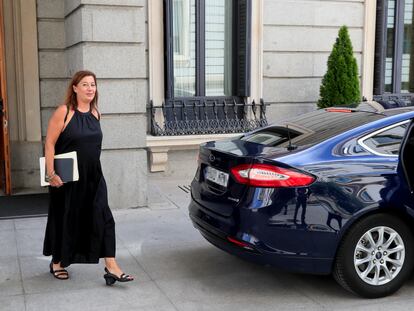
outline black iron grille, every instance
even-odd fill
[[[160,106],[153,105],[152,100],[148,108],[151,116],[150,125],[150,133],[155,136],[167,136],[184,135],[207,134],[236,133],[250,131],[267,125],[265,104],[262,99],[257,105],[254,101],[250,103],[232,98],[212,99],[202,98],[184,98],[178,100],[176,99],[167,101]],[[164,119],[163,124],[157,123],[156,116],[160,110]]]

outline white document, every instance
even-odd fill
[[[73,159],[73,181],[78,181],[79,179],[79,173],[78,168],[77,155],[76,151],[72,151],[74,152],[71,152],[55,155],[54,159],[67,159],[65,158]],[[45,157],[41,157],[39,160],[40,164],[40,176],[41,186],[50,186],[49,182],[46,182],[45,178],[46,174],[46,168]]]

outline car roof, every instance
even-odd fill
[[[414,111],[414,106],[410,106],[408,107],[404,107],[389,109],[384,110],[383,113],[388,116],[390,116]]]
[[[248,141],[259,141],[262,139],[253,137],[263,133],[265,142],[269,136],[275,135],[275,139],[269,140],[272,147],[286,148],[287,146],[292,144],[298,147],[303,147],[308,148],[339,136],[343,138],[356,135],[390,125],[410,118],[414,118],[414,107],[393,108],[385,110],[380,104],[364,103],[355,108],[347,108],[341,107],[325,109],[320,109],[309,113],[303,114],[284,122],[270,125],[247,134],[246,137]]]
[[[308,131],[318,131],[331,125],[334,125],[338,130],[338,132],[361,125],[369,123],[373,121],[392,116],[414,111],[414,106],[389,109],[385,109],[373,106],[369,103],[360,105],[356,108],[350,108],[349,112],[346,107],[332,107],[325,109],[319,109],[312,112],[300,115],[281,123],[284,125],[288,125],[291,127],[297,126]]]
[[[410,117],[409,115],[414,113],[414,107],[408,107],[388,109],[372,109],[367,105],[360,105],[358,108],[349,112],[335,112],[335,110],[321,109],[305,114],[296,117],[280,124],[283,126],[303,134],[292,140],[296,144],[305,145],[318,143],[335,136],[359,128],[374,128],[388,125]]]
[[[349,126],[345,126],[342,121],[337,123],[341,131],[335,130],[335,126],[328,127],[333,131],[325,130],[317,132],[313,131],[307,134],[298,136],[290,140],[292,145],[302,146],[290,153],[280,153],[280,158],[278,155],[279,152],[273,152],[269,153],[268,157],[278,157],[278,161],[282,161],[291,165],[299,165],[312,162],[325,161],[330,157],[332,157],[331,150],[340,143],[352,137],[357,137],[405,120],[414,119],[414,107],[405,107],[386,110],[382,113],[361,112],[343,113],[334,113],[337,115],[342,115],[343,120],[353,121],[357,120],[360,115],[365,113],[366,121],[360,122],[359,126],[353,127],[357,122],[349,122]],[[319,125],[316,124],[312,126],[315,131]],[[302,119],[300,117],[293,119],[297,122]],[[328,125],[332,125],[330,122]]]

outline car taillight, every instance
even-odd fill
[[[316,179],[309,175],[292,170],[266,164],[244,164],[231,168],[231,172],[238,183],[260,187],[296,187],[309,185]]]

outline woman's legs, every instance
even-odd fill
[[[50,264],[50,273],[52,273],[54,277],[60,280],[65,280],[69,278],[69,275],[66,269],[65,269],[61,266],[61,262],[55,263],[52,259],[52,261]]]
[[[61,270],[65,268],[61,266],[61,260],[56,258],[55,256],[52,256],[52,266],[54,271]]]
[[[105,265],[109,272],[119,277],[124,273],[118,265],[115,259],[115,257],[105,257],[104,259],[105,261]],[[129,277],[132,281],[134,279],[133,277],[128,275],[128,279]]]

